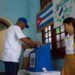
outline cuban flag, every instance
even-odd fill
[[[46,7],[45,8],[45,9],[40,12],[37,16],[36,24],[37,26],[36,25],[37,29],[38,30],[42,30],[42,28],[46,26],[50,23],[54,21],[53,14],[53,4],[51,3]]]

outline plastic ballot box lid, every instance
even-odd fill
[[[49,71],[55,70],[54,69],[52,62],[51,55],[50,44],[48,44],[50,43],[46,44],[34,49],[35,50],[31,52],[30,55],[30,62],[29,71],[41,72],[43,67],[44,67]]]

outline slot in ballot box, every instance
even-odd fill
[[[55,70],[54,69],[54,68],[52,64],[51,53],[50,46],[49,42],[48,44],[43,45],[34,49],[35,50],[31,52],[30,55],[30,65],[28,70],[31,71],[35,72],[39,72],[44,71],[41,69],[45,68],[49,71]]]

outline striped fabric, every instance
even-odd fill
[[[52,3],[50,4],[41,12],[37,15],[37,29],[41,29],[49,23],[54,21],[53,16],[53,4]]]
[[[63,19],[64,19],[63,8],[63,6],[57,9],[57,11],[58,15]]]

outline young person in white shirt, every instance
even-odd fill
[[[65,56],[65,60],[64,65],[62,69],[62,75],[75,75],[75,43],[74,45],[75,41],[75,19],[73,17],[69,17],[63,20],[63,24],[65,29],[66,34],[65,41],[65,51],[66,55]]]
[[[38,42],[35,42],[26,38],[26,37],[22,32],[22,31],[24,28],[28,28],[29,26],[27,24],[27,20],[24,18],[22,17],[17,20],[16,25],[11,25],[7,30],[5,38],[4,49],[1,60],[4,62],[5,66],[5,75],[17,75],[17,70],[18,72],[17,66],[18,68],[19,58],[21,53],[22,47],[22,42],[26,44],[27,45],[34,47],[36,47],[38,44]]]

